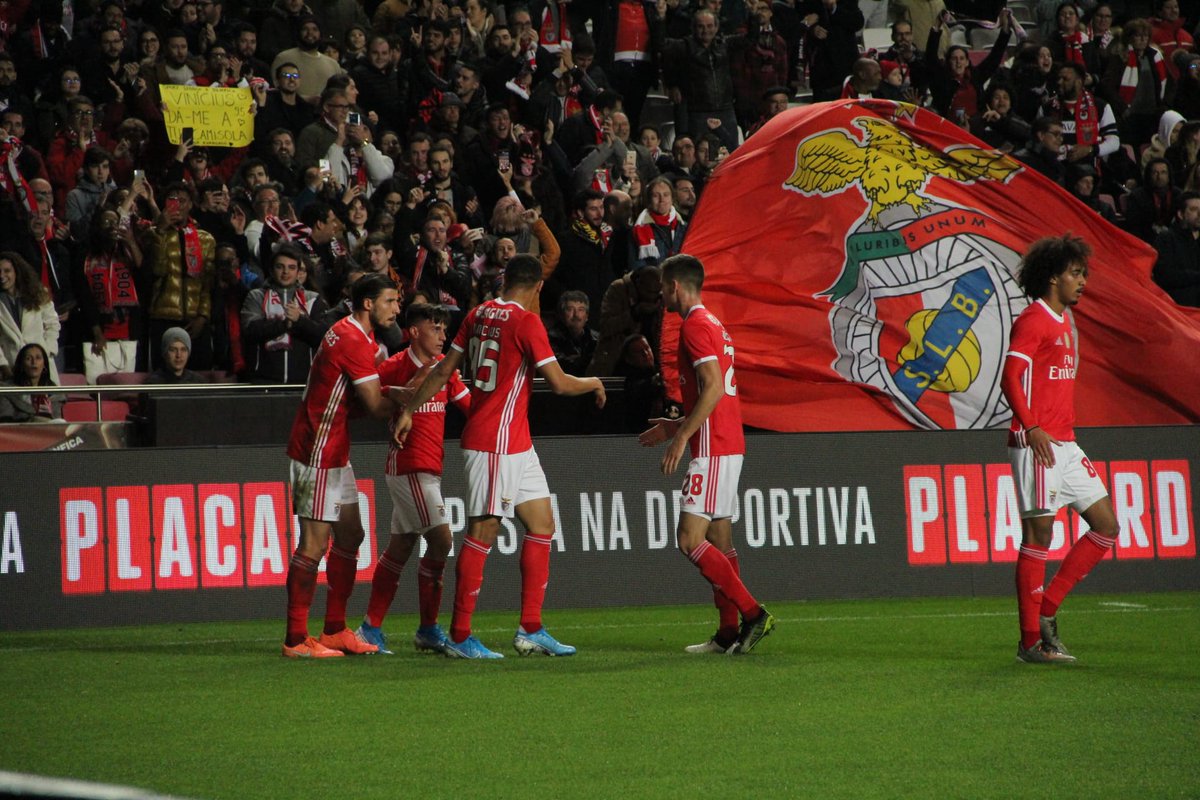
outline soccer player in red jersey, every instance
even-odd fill
[[[674,474],[689,444],[692,456],[683,487],[683,503],[677,530],[678,546],[712,585],[720,619],[718,632],[707,642],[685,648],[688,653],[747,653],[775,627],[774,617],[754,599],[740,579],[736,552],[733,548],[731,518],[734,512],[745,447],[734,369],[734,345],[720,321],[702,305],[703,264],[693,256],[679,253],[661,264],[664,306],[682,317],[679,337],[678,366],[685,415],[681,420],[655,419],[653,427],[638,436],[644,447],[669,442],[660,466],[664,475]]]
[[[370,415],[387,419],[397,405],[381,392],[377,364],[378,347],[373,330],[393,325],[398,313],[399,295],[396,285],[384,275],[370,275],[359,279],[352,287],[352,313],[332,326],[326,333],[311,366],[305,391],[294,421],[288,446],[294,512],[300,517],[300,541],[289,564],[287,576],[287,632],[282,655],[295,658],[326,657],[377,652],[376,648],[345,627],[346,604],[355,583],[358,549],[364,537],[353,470],[349,462],[350,443],[347,421],[355,399]],[[308,614],[314,597],[320,558],[327,556],[328,594],[324,630],[319,640],[308,635]]]
[[[549,489],[529,433],[528,408],[535,369],[558,395],[595,394],[599,408],[606,402],[603,385],[598,378],[579,378],[565,374],[556,359],[539,316],[527,310],[542,289],[540,261],[528,255],[518,255],[506,265],[502,296],[471,309],[459,330],[448,354],[430,373],[400,415],[394,427],[396,442],[403,444],[413,426],[413,412],[436,395],[465,357],[472,376],[471,411],[460,442],[466,459],[468,530],[456,562],[456,584],[453,620],[444,652],[451,657],[488,659],[503,658],[471,635],[471,619],[482,583],[485,561],[497,536],[502,518],[518,517],[526,529],[520,557],[522,585],[520,623],[513,642],[519,654],[574,655],[576,648],[557,642],[542,625],[541,612],[549,575],[549,554],[555,527]]]
[[[413,641],[418,651],[443,652],[446,635],[438,622],[445,562],[452,546],[452,537],[441,489],[444,449],[445,412],[448,401],[467,414],[471,395],[456,371],[441,390],[413,412],[413,425],[402,450],[392,441],[384,470],[393,506],[389,544],[376,563],[367,611],[358,633],[362,639],[379,647],[381,653],[389,653],[381,625],[394,598],[402,570],[412,553],[418,537],[423,537],[428,547],[420,561],[417,575],[420,623]],[[388,387],[408,387],[411,382],[419,383],[441,359],[450,313],[442,306],[416,302],[405,311],[405,328],[410,347],[386,360],[379,368],[381,384]]]
[[[1106,488],[1084,452],[1076,445],[1074,431],[1074,384],[1078,361],[1077,333],[1069,306],[1077,304],[1086,286],[1090,248],[1082,239],[1068,235],[1040,239],[1031,245],[1022,262],[1017,281],[1033,302],[1021,313],[1013,325],[1000,386],[1014,414],[1007,442],[1022,522],[1022,543],[1015,572],[1021,637],[1016,658],[1029,663],[1075,662],[1058,637],[1056,612],[1068,593],[1113,547],[1119,528]],[[1047,553],[1051,543],[1056,511],[1067,504],[1080,513],[1091,529],[1071,547],[1049,587],[1043,590]]]

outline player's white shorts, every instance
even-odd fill
[[[734,517],[737,507],[738,487],[744,456],[739,454],[692,459],[689,464],[682,491],[681,513],[693,514],[710,520]]]
[[[340,505],[345,504],[357,504],[358,496],[354,473],[351,465],[334,468],[319,468],[304,464],[293,459],[290,463],[290,479],[292,490],[293,512],[300,517],[333,523],[340,519]]]
[[[550,496],[547,481],[534,448],[522,453],[514,454],[499,454],[481,451],[464,450],[467,486],[467,514],[472,517],[487,516],[514,517],[516,507],[525,502]]]
[[[393,506],[390,533],[395,534],[415,533],[423,534],[435,527],[450,523],[441,491],[441,476],[426,472],[415,472],[406,474],[385,476]]]
[[[1055,461],[1054,467],[1046,468],[1035,462],[1032,447],[1008,448],[1020,514],[1024,518],[1053,515],[1061,507],[1069,505],[1077,511],[1083,511],[1108,494],[1106,487],[1084,452],[1074,441],[1053,444]]]

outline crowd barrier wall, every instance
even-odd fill
[[[6,479],[0,489],[0,630],[279,617],[283,620],[285,568],[297,533],[286,486],[287,462],[281,445],[17,454],[4,456]],[[1010,593],[1021,531],[1002,432],[899,432],[750,435],[733,532],[744,575],[756,594],[767,601],[857,597],[1002,595]],[[662,449],[641,449],[634,437],[538,438],[536,445],[552,489],[557,525],[547,606],[553,608],[712,602],[706,584],[673,546],[684,469],[665,477],[657,470]],[[1109,486],[1123,528],[1116,548],[1079,589],[1094,592],[1200,589],[1193,506],[1200,455],[1200,427],[1083,429],[1080,441]],[[351,601],[351,618],[364,610],[373,561],[386,543],[391,507],[383,477],[385,444],[355,444],[353,455],[363,515],[371,534],[360,553],[359,584]],[[506,523],[489,561],[480,609],[519,608],[518,531]],[[458,545],[465,525],[460,452],[451,441],[443,490]],[[1082,519],[1064,510],[1049,559],[1058,561],[1081,531]],[[406,569],[393,613],[412,614],[416,604],[414,564]]]

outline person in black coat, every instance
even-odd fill
[[[1153,272],[1154,281],[1167,292],[1178,305],[1200,307],[1200,193],[1186,192],[1181,197],[1173,224],[1155,237],[1154,246],[1158,256]]]

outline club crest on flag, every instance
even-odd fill
[[[823,130],[806,137],[796,148],[794,168],[782,187],[815,200],[857,190],[867,205],[844,233],[844,265],[835,281],[816,296],[829,301],[830,334],[838,355],[832,366],[842,378],[882,390],[913,425],[928,429],[994,428],[1005,423],[1011,414],[998,387],[1010,327],[1027,302],[1013,277],[1021,257],[995,217],[938,195],[936,177],[961,185],[989,182],[1006,183],[1024,167],[999,152],[964,143],[939,152],[920,145],[896,125],[893,119],[923,113],[910,106],[896,105],[895,116],[854,117],[848,126]]]

